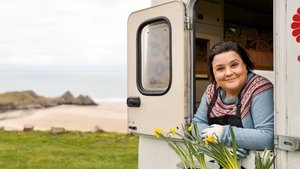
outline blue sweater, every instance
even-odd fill
[[[236,137],[237,146],[241,148],[252,150],[262,150],[266,148],[269,149],[273,149],[274,145],[274,108],[273,91],[273,87],[259,94],[252,98],[250,112],[247,113],[242,119],[243,128],[236,127],[232,127]],[[209,128],[207,117],[206,94],[204,94],[201,100],[201,102],[193,120],[197,124],[198,130],[201,133],[204,129]],[[229,127],[228,125],[224,125],[221,137],[221,142],[228,146],[231,146],[231,141]],[[222,100],[226,104],[235,104],[237,101],[237,97],[229,100],[225,98],[225,92],[222,88],[219,94]]]

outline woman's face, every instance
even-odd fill
[[[247,70],[246,66],[238,54],[234,51],[228,51],[230,52],[226,52],[216,55],[215,56],[212,62],[213,71],[215,78],[215,79],[219,86],[223,88],[225,90],[227,98],[231,98],[237,95],[245,84],[245,83],[247,79]]]

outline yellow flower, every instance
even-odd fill
[[[205,144],[214,143],[215,141],[215,137],[211,135],[212,136],[208,136],[205,140]]]
[[[192,124],[188,127],[188,131],[191,131],[193,128],[193,124]]]
[[[154,129],[154,136],[157,138],[159,138],[162,133],[162,129],[158,128]]]
[[[169,131],[169,133],[174,134],[176,133],[176,129],[174,128],[170,128]]]

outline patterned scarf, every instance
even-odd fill
[[[257,95],[271,88],[273,88],[273,84],[267,79],[261,76],[254,74],[248,81],[244,88],[242,89],[241,94],[241,114],[241,118],[242,118],[249,112],[251,104],[251,100]],[[210,117],[219,117],[227,115],[236,115],[236,110],[237,108],[236,103],[232,104],[225,104],[221,99],[219,94],[218,93],[217,99],[212,108],[210,113]],[[206,90],[207,100],[206,98],[207,108],[214,95],[215,89],[215,83],[211,83],[207,88]],[[216,86],[217,88],[220,86]]]

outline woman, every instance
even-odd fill
[[[262,150],[266,148],[273,149],[274,121],[274,115],[273,86],[271,82],[265,78],[258,75],[252,72],[253,64],[244,49],[238,45],[232,42],[221,42],[212,48],[208,56],[209,71],[212,83],[208,86],[193,120],[197,125],[199,131],[202,137],[206,137],[214,132],[225,145],[230,146],[231,137],[230,136],[229,125],[231,125],[235,134],[238,147],[251,150]]]

